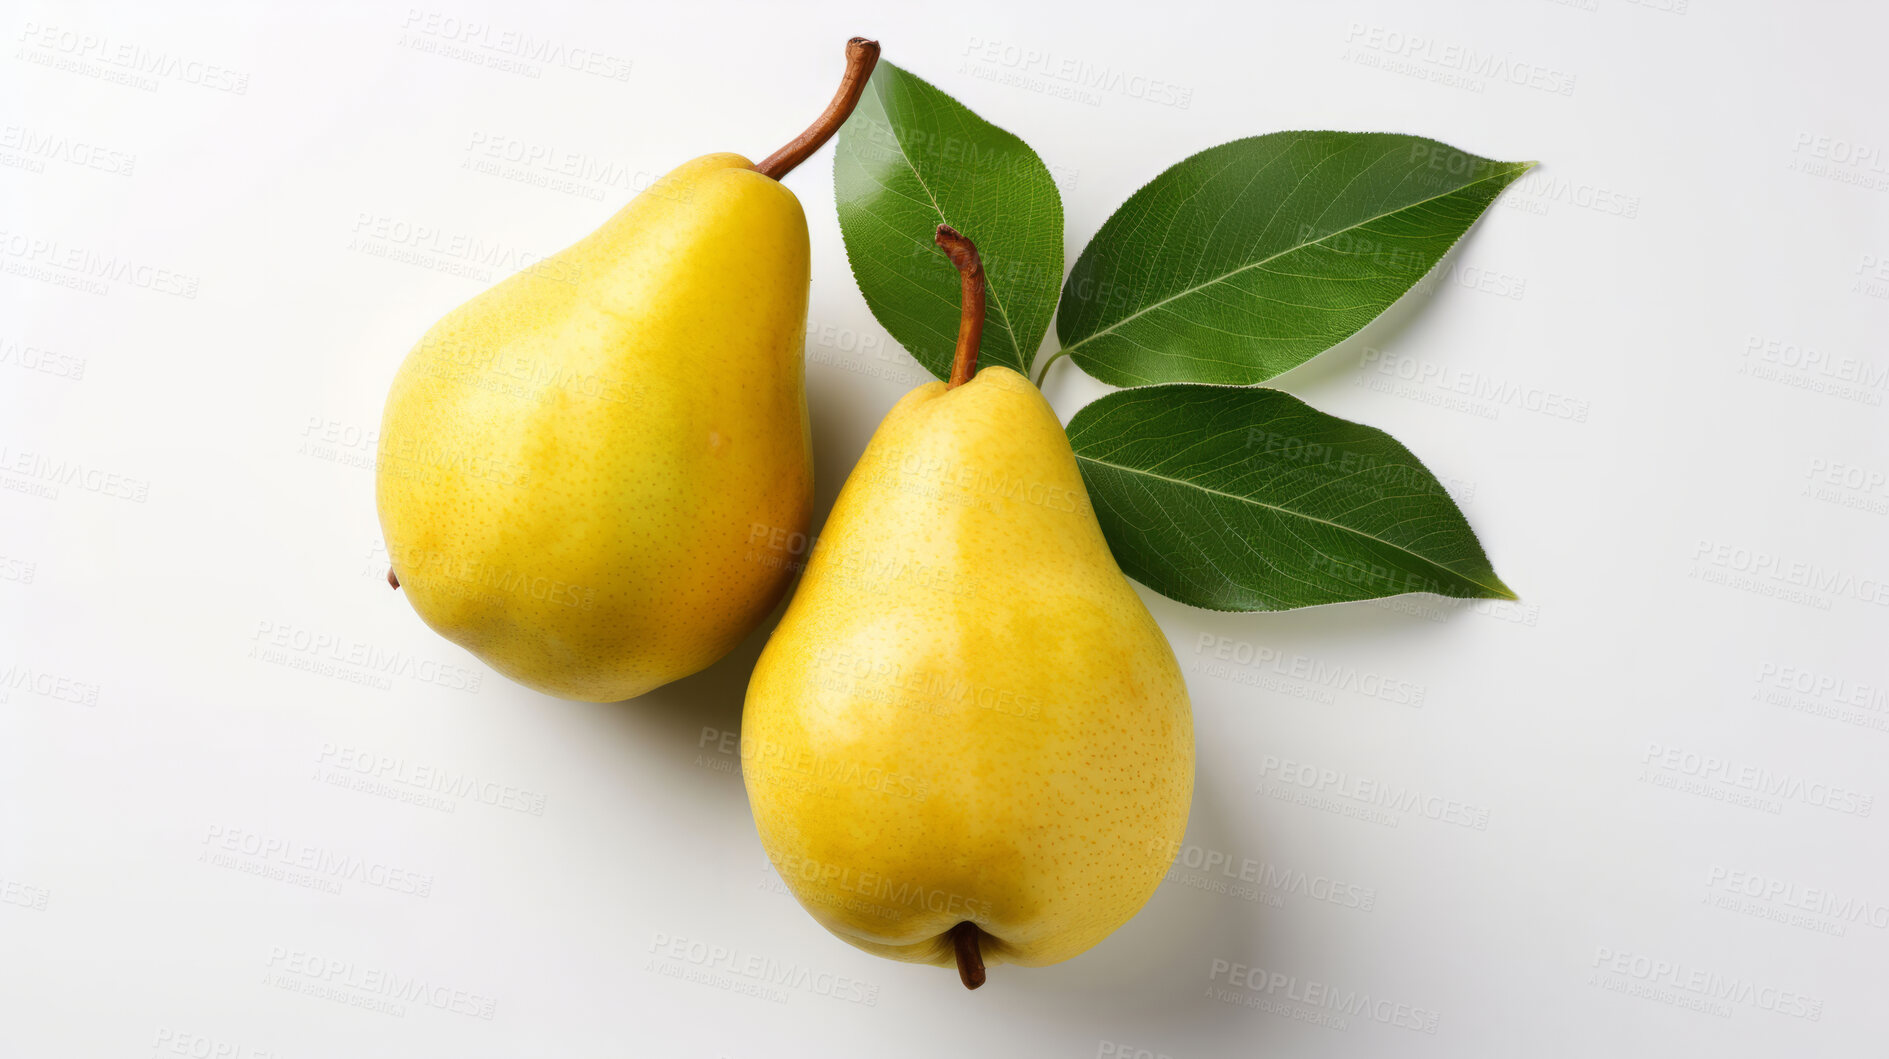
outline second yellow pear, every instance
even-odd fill
[[[856,947],[891,959],[960,966],[968,986],[983,981],[980,960],[1044,966],[1085,952],[1134,915],[1161,882],[1186,828],[1193,782],[1193,734],[1186,686],[1171,647],[1108,551],[1063,428],[1036,387],[1016,372],[992,366],[954,389],[936,381],[907,394],[887,416],[842,490],[788,610],[759,660],[747,694],[742,733],[744,775],[761,840],[778,873],[815,920]]]

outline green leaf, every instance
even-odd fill
[[[1113,392],[1077,412],[1067,430],[1105,536],[1125,572],[1155,590],[1189,605],[1222,610],[1276,610],[1422,591],[1465,598],[1516,598],[1495,572],[1457,505],[1410,451],[1383,431],[1324,414],[1289,394],[1274,389],[1174,384]]]
[[[938,224],[950,224],[977,244],[987,278],[987,313],[979,364],[999,364],[1026,374],[1046,332],[1063,272],[1063,216],[1059,193],[1044,162],[1019,138],[987,122],[932,85],[890,63],[880,61],[856,110],[839,133],[835,157],[836,198],[842,235],[854,276],[875,317],[921,364],[942,380],[948,377],[959,325],[960,277],[933,239]]]
[[[1060,343],[1089,375],[1118,387],[1173,381],[1249,384],[1273,377],[1351,335],[1393,303],[1434,265],[1507,185],[1535,164],[1494,162],[1421,137],[1378,133],[1284,132],[1238,140],[1193,155],[1154,178],[1115,212],[1081,254],[1063,289],[1057,321]]]

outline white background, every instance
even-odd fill
[[[300,5],[165,17],[148,5],[10,7],[0,32],[0,760],[0,1054],[319,1056],[1325,1056],[1856,1055],[1880,1049],[1889,965],[1889,677],[1887,673],[1889,135],[1881,117],[1881,8],[1699,0],[1313,5],[912,5],[478,4],[444,6]],[[825,934],[785,893],[760,851],[734,765],[740,698],[762,634],[707,672],[623,705],[565,703],[516,688],[428,630],[384,583],[371,471],[381,399],[401,357],[428,324],[499,277],[452,256],[457,239],[546,255],[588,232],[655,175],[710,150],[763,155],[803,127],[833,90],[843,39],[856,33],[1036,147],[1063,184],[1070,260],[1122,199],[1173,161],[1233,137],[1301,127],[1418,132],[1496,159],[1539,159],[1424,286],[1359,335],[1278,382],[1320,408],[1390,430],[1449,482],[1520,604],[1453,607],[1426,596],[1273,615],[1209,615],[1145,594],[1187,671],[1199,739],[1198,786],[1183,861],[1140,915],[1089,954],[1050,969],[1000,968],[972,995],[946,970],[876,960]],[[815,262],[808,353],[822,515],[883,412],[922,376],[872,319],[848,272],[832,208],[830,147],[787,179],[809,212]],[[418,975],[446,1005],[369,1011],[363,981]],[[511,38],[598,53],[591,71],[535,60],[499,69]],[[358,857],[374,876],[301,886],[283,861]],[[1064,418],[1104,389],[1060,363],[1047,392]],[[1364,787],[1424,794],[1416,808],[1363,806]],[[152,76],[118,65],[125,54],[188,61]],[[743,974],[755,964],[813,973],[782,987]],[[1321,1007],[1325,992],[1373,997],[1364,1013]],[[349,659],[412,661],[391,679]],[[1429,818],[1446,800],[1482,828]],[[591,174],[559,185],[545,167],[569,163]],[[427,771],[470,789],[426,794]]]

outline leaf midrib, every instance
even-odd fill
[[[1362,227],[1382,218],[1460,193],[1479,184],[1504,176],[1511,176],[1517,163],[1512,163],[1510,168],[1500,173],[1468,182],[1424,199],[1413,201],[1335,230],[1318,239],[1293,245],[1259,260],[1241,266],[1202,283],[1186,288],[1147,306],[1063,348],[1071,352],[1092,340],[1111,333],[1132,321],[1173,301],[1184,298],[1221,283],[1240,273],[1263,266],[1280,257],[1326,242],[1336,236]]]
[[[1403,546],[1361,530],[1299,511],[1206,486],[1190,480],[1178,478],[1087,455],[1079,451],[1075,453],[1078,460],[1167,482],[1325,525],[1378,543],[1408,555],[1431,567],[1498,594],[1503,598],[1514,598],[1505,586],[1487,584],[1480,580]]]
[[[937,198],[908,154],[891,123],[884,96],[884,88],[874,81],[876,98],[887,128],[893,132],[892,139],[897,146],[900,159],[905,161],[917,184],[926,195],[941,223],[950,224],[951,220],[945,214]],[[997,285],[986,276],[985,285],[994,306],[1003,319],[1003,327],[1020,364],[1026,359]],[[1023,364],[1022,370],[1028,372],[1028,364]]]

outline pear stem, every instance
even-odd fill
[[[970,990],[975,990],[986,982],[986,972],[979,945],[979,928],[971,921],[962,921],[950,930],[954,946],[957,965],[963,985]]]
[[[387,574],[387,581],[392,589],[398,590],[401,586],[393,569],[390,567]]]
[[[939,224],[934,238],[959,271],[961,278],[961,318],[955,353],[947,389],[954,388],[970,380],[975,374],[986,310],[986,292],[985,275],[977,249],[972,241],[948,225]]]
[[[878,42],[854,36],[846,44],[846,68],[836,95],[815,121],[797,137],[755,166],[756,171],[778,181],[819,149],[839,128],[853,112],[879,57],[880,47]]]

